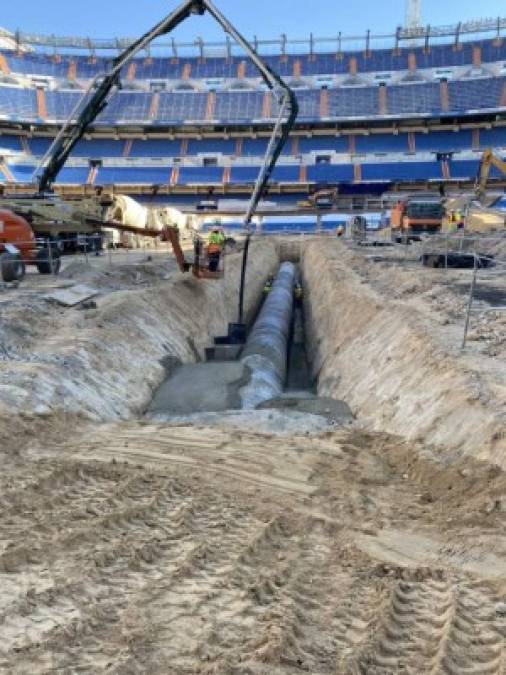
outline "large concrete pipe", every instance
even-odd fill
[[[251,369],[251,381],[240,390],[243,408],[252,409],[262,402],[279,396],[283,392],[286,375],[288,343],[291,325],[293,308],[293,289],[296,271],[294,265],[290,263],[283,263],[280,268],[271,290],[250,333],[240,360]]]

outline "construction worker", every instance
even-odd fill
[[[264,285],[263,290],[263,297],[267,297],[272,289],[272,287],[274,280],[274,276],[270,274]]]
[[[225,237],[219,227],[213,227],[210,235],[207,249],[209,264],[209,271],[215,272],[218,271],[220,258],[225,242]]]
[[[298,306],[302,303],[303,295],[303,290],[302,286],[300,282],[296,282],[294,286],[294,296],[295,302]]]

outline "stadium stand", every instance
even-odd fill
[[[448,83],[449,99],[449,109],[444,111],[441,99],[440,85],[436,83],[415,83],[386,86],[386,113],[380,115],[378,87],[364,86],[342,87],[328,91],[328,115],[322,117],[320,113],[320,92],[316,90],[304,90],[297,93],[300,107],[299,121],[315,122],[321,119],[346,121],[351,118],[369,119],[377,117],[433,116],[451,113],[467,114],[482,110],[500,110],[506,77],[489,77],[471,81],[466,80]],[[206,123],[211,121],[230,124],[244,124],[271,119],[277,115],[274,101],[268,115],[264,115],[264,95],[260,92],[219,92],[214,95],[214,105],[209,108],[209,93],[186,92],[165,92],[158,95],[156,111],[152,105],[155,94],[144,92],[118,92],[98,119],[97,124],[117,125],[124,123],[136,123],[147,125]],[[23,121],[35,121],[43,117],[50,121],[63,122],[69,117],[82,96],[82,92],[57,90],[48,90],[44,92],[46,109],[45,116],[39,113],[36,90],[5,86],[0,86],[0,118]]]
[[[350,73],[350,61],[355,60],[358,73],[408,70],[408,54],[413,53],[419,69],[463,66],[472,63],[472,47],[479,47],[483,63],[506,60],[506,45],[503,41],[491,40],[477,40],[470,43],[462,42],[456,49],[454,44],[433,44],[428,51],[423,46],[405,47],[397,50],[385,49],[364,50],[329,53],[276,55],[263,57],[267,63],[285,77],[293,75],[295,63],[299,64],[302,75],[318,75],[323,73],[336,75]],[[243,58],[239,56],[227,57],[187,57],[175,59],[163,57],[135,58],[135,74],[137,79],[158,79],[177,80],[182,79],[186,67],[192,79],[223,78],[235,78]],[[62,55],[56,58],[52,55],[32,53],[18,54],[2,51],[12,73],[63,78],[68,76],[70,63],[75,63],[77,78],[90,78],[107,69],[111,63],[111,59],[81,55],[70,56]],[[257,72],[250,62],[245,63],[245,77],[257,77]]]
[[[415,181],[472,180],[476,172],[479,153],[486,147],[506,148],[506,76],[506,41],[476,36],[463,42],[454,34],[443,43],[397,45],[393,48],[351,50],[320,53],[283,53],[265,56],[266,62],[293,84],[299,103],[298,128],[285,148],[272,180],[281,184],[365,183]],[[67,185],[194,185],[253,184],[267,146],[268,130],[279,110],[275,97],[263,89],[254,66],[240,56],[193,56],[153,56],[137,58],[123,71],[123,87],[110,101],[87,136],[73,150],[72,163],[59,173],[58,182]],[[111,58],[80,53],[48,54],[34,48],[30,51],[2,51],[5,64],[0,79],[0,170],[0,180],[31,181],[35,163],[45,154],[56,131],[81,101],[91,78],[111,67]]]

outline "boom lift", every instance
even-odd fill
[[[190,16],[209,13],[232,39],[241,46],[258,70],[267,86],[277,97],[279,112],[265,156],[243,222],[246,233],[243,257],[239,304],[239,322],[242,322],[244,286],[252,219],[259,203],[267,188],[270,178],[298,114],[298,104],[295,95],[282,79],[266,64],[249,43],[214,5],[210,0],[185,0],[175,10],[127,48],[114,60],[111,70],[104,75],[97,75],[61,129],[42,161],[37,193],[25,196],[0,196],[0,208],[7,209],[31,222],[35,220],[46,223],[71,221],[101,228],[106,227],[129,231],[133,230],[117,223],[104,220],[104,200],[92,198],[82,199],[76,204],[67,203],[51,192],[52,184],[65,164],[74,147],[121,86],[120,77],[122,69],[140,51],[148,47],[153,40],[169,33]],[[179,242],[178,231],[174,228],[167,227],[163,233],[156,231],[156,235],[168,240],[173,244],[176,257],[183,272],[191,269],[196,277],[216,278],[216,273],[212,273],[201,264],[200,259],[190,263],[185,260]],[[136,233],[152,237],[154,232],[142,229]]]

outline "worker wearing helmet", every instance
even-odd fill
[[[225,242],[225,235],[221,232],[219,227],[213,227],[210,235],[207,249],[209,264],[209,270],[213,272],[219,271],[218,270],[220,258]]]
[[[272,289],[272,287],[274,280],[274,276],[270,274],[264,285],[263,290],[263,297],[267,297]]]

